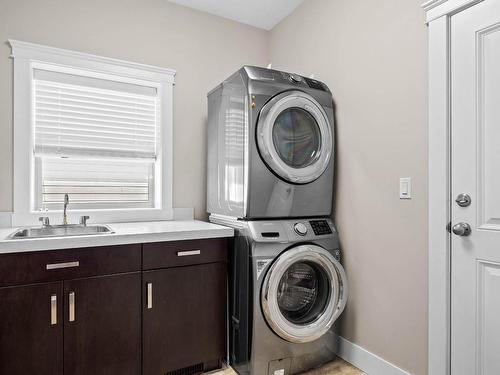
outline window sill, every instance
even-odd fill
[[[89,223],[104,223],[131,222],[161,221],[178,220],[192,220],[194,216],[194,210],[190,208],[154,209],[149,208],[145,209],[124,209],[102,210],[72,210],[69,205],[67,215],[69,223],[78,223],[80,217],[85,215],[90,216]],[[26,226],[30,226],[39,225],[39,217],[44,216],[49,217],[52,224],[58,224],[62,222],[63,210],[44,212],[40,211],[25,213],[11,213],[11,227]]]

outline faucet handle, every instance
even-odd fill
[[[48,217],[39,217],[39,221],[43,223],[42,224],[44,227],[49,226],[50,226],[50,218]]]
[[[80,218],[80,224],[84,226],[88,225],[87,224],[87,221],[90,217],[86,215],[82,216]]]

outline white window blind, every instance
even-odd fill
[[[156,88],[109,80],[42,70],[34,70],[34,153],[38,178],[38,207],[51,209],[59,207],[65,193],[69,194],[71,203],[84,208],[115,208],[154,207],[154,167],[157,155],[158,125],[158,100]]]
[[[35,154],[78,155],[95,155],[113,157],[147,158],[152,159],[156,158],[157,123],[157,94],[155,88],[105,80],[39,70],[35,70],[34,76],[35,98]]]

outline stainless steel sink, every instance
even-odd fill
[[[110,234],[114,233],[111,228],[105,225],[53,225],[55,226],[37,227],[32,227],[22,228],[9,235],[9,238],[14,239],[44,238],[47,237],[61,237],[74,236],[95,235]]]

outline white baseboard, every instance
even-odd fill
[[[337,355],[346,361],[350,363],[369,375],[412,375],[380,357],[353,343],[340,336],[336,335],[336,347]]]

